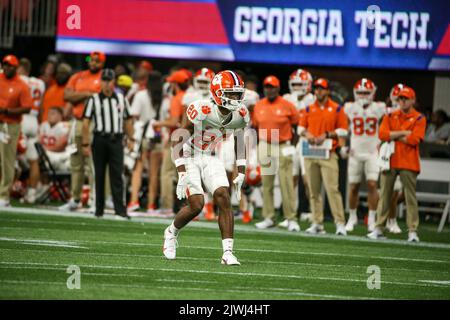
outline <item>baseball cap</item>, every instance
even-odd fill
[[[130,76],[126,75],[120,75],[118,79],[117,84],[120,86],[127,87],[131,87],[133,83],[133,79]]]
[[[280,87],[280,83],[279,79],[275,76],[271,75],[271,76],[266,77],[263,82],[263,84],[264,86],[269,85],[275,87]]]
[[[12,55],[8,55],[4,57],[2,61],[4,63],[6,63],[12,66],[17,67],[19,66],[19,61],[16,56]]]
[[[92,58],[96,56],[98,56],[98,57],[101,62],[105,62],[106,60],[106,56],[104,52],[98,51],[94,51],[90,53],[90,58]]]
[[[153,70],[153,66],[150,62],[146,60],[142,60],[139,65],[139,67],[141,67],[145,69],[150,72],[151,71]]]
[[[324,89],[329,89],[329,84],[328,80],[323,78],[321,78],[317,79],[314,83],[314,87],[320,87]]]
[[[179,70],[174,72],[167,78],[167,82],[184,83],[188,81],[189,79],[189,77],[187,73],[183,70]]]
[[[416,96],[415,91],[411,88],[407,86],[404,86],[400,91],[398,95],[398,97],[406,97],[408,99],[415,99]]]
[[[115,74],[114,70],[110,69],[103,69],[101,75],[101,80],[110,81],[114,79],[115,79]]]

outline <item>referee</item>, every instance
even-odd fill
[[[114,92],[115,74],[112,69],[103,69],[101,76],[101,92],[93,95],[86,101],[86,105],[83,116],[82,146],[84,155],[90,155],[91,151],[89,137],[90,124],[92,119],[94,123],[94,130],[92,146],[93,160],[94,165],[96,206],[95,215],[99,217],[103,216],[105,203],[105,176],[107,165],[109,168],[109,172],[113,201],[116,215],[129,219],[126,211],[124,191],[124,183],[122,179],[124,168],[124,129],[128,138],[128,146],[132,150],[133,138],[133,127],[129,104],[122,94]]]

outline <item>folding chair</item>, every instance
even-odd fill
[[[59,176],[51,163],[45,150],[42,145],[36,141],[35,146],[39,156],[39,161],[41,172],[47,172],[49,176],[51,184],[51,188],[42,196],[39,198],[40,202],[46,202],[51,195],[52,189],[56,190],[59,197],[63,202],[67,202],[70,197],[71,196],[67,193],[62,184]]]

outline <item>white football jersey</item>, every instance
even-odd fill
[[[208,99],[211,97],[210,91],[207,91],[206,94],[202,91],[197,90],[193,88],[191,89],[186,91],[186,92],[183,96],[182,101],[182,105],[187,106],[188,106],[192,103],[197,100],[201,100]]]
[[[316,99],[314,95],[311,93],[309,93],[304,96],[303,96],[301,100],[298,100],[297,95],[295,94],[288,93],[283,95],[283,98],[295,105],[297,110],[300,111],[304,109],[308,106],[314,103]]]
[[[39,131],[39,139],[43,146],[46,150],[51,148],[62,140],[67,140],[70,130],[68,122],[60,122],[54,125],[55,126],[50,126],[49,122],[45,122],[41,124]]]
[[[378,133],[379,125],[380,121],[386,112],[386,106],[384,102],[373,102],[364,108],[362,104],[357,102],[347,102],[344,106],[344,110],[350,120],[351,134],[351,150],[356,155],[370,155],[376,153],[379,142]]]
[[[249,111],[243,104],[235,111],[230,112],[227,116],[222,115],[217,105],[211,100],[198,100],[189,105],[186,112],[188,118],[194,125],[194,133],[185,145],[185,151],[191,150],[193,149],[201,152],[210,153],[214,151],[218,143],[237,130],[245,128],[250,120]]]
[[[31,97],[32,95],[33,105],[30,114],[37,116],[38,116],[40,110],[42,99],[46,89],[44,81],[35,77],[21,76],[21,79],[27,84],[30,89]]]

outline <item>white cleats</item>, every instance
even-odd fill
[[[408,242],[418,242],[420,241],[418,236],[417,233],[418,232],[409,232],[408,235]]]
[[[81,208],[81,203],[76,201],[72,199],[70,199],[69,202],[64,205],[60,206],[58,209],[61,211],[73,211],[79,209],[77,208]]]
[[[368,234],[367,235],[368,238],[375,240],[385,239],[385,238],[382,231],[378,228],[375,227],[373,231]]]
[[[272,219],[267,218],[260,222],[255,224],[255,227],[258,229],[267,229],[275,226],[275,224]]]
[[[324,234],[326,233],[323,227],[323,225],[319,224],[317,224],[313,223],[307,230],[306,228],[306,233],[313,234]]]
[[[354,229],[354,225],[355,227],[358,223],[357,217],[354,217],[350,216],[345,227],[345,230],[349,232],[353,231]]]
[[[278,227],[284,228],[288,228],[289,224],[289,220],[287,219],[285,219],[285,220],[278,224]]]
[[[167,227],[164,232],[164,238],[163,253],[166,258],[170,260],[174,260],[176,257],[176,248],[178,247],[177,236],[173,235],[169,230],[169,227]]]
[[[347,235],[346,226],[343,224],[336,224],[336,230],[335,234],[338,235],[345,236]]]
[[[398,225],[397,221],[394,217],[394,219],[387,219],[386,227],[389,232],[395,234],[400,234],[402,231]]]
[[[231,251],[225,251],[223,254],[221,261],[221,264],[226,265],[240,265],[240,263]]]
[[[294,232],[298,232],[300,231],[300,227],[296,220],[291,220],[289,221],[288,222],[288,228],[287,226],[288,231]]]

